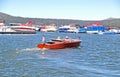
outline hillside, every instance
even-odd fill
[[[59,26],[61,25],[68,24],[78,24],[82,26],[89,23],[95,22],[97,21],[92,21],[78,20],[63,19],[52,19],[38,18],[31,18],[19,17],[13,16],[0,12],[0,19],[6,20],[4,21],[8,24],[9,23],[24,23],[30,20],[31,20],[37,24],[38,24],[38,25],[43,23],[46,24],[53,24],[53,23]],[[120,27],[120,17],[119,19],[111,18],[112,19],[108,19],[100,21],[101,22],[106,26],[116,27]]]

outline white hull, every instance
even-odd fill
[[[16,31],[12,29],[8,26],[0,26],[0,32],[16,32]]]
[[[17,31],[34,31],[38,30],[38,28],[30,26],[11,26],[11,28]]]
[[[91,34],[96,34],[100,31],[86,31],[86,33]]]
[[[0,34],[35,34],[37,32],[35,31],[27,31],[29,30],[25,31],[21,30],[18,31],[13,29],[9,26],[0,26]]]

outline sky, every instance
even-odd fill
[[[116,18],[120,18],[120,0],[0,0],[0,12],[1,12],[12,15],[13,16],[27,17],[34,18],[42,18],[59,19],[66,19],[83,20],[101,20],[106,19],[111,17]]]

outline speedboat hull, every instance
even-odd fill
[[[74,40],[72,41],[66,41],[57,43],[49,44],[38,44],[37,47],[43,49],[41,48],[52,49],[61,49],[74,47],[78,47],[80,45],[81,41],[82,40]]]

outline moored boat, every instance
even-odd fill
[[[73,33],[77,33],[78,31],[77,27],[71,24],[69,25],[65,25],[58,28],[59,33],[60,32],[64,32]]]
[[[16,31],[31,31],[29,32],[33,31],[31,32],[37,31],[40,29],[37,27],[36,26],[32,21],[28,21],[27,23],[10,23],[9,26]]]
[[[102,30],[102,32],[107,30],[107,28],[100,22],[95,22],[91,24],[87,24],[84,28],[86,28],[86,33],[91,34],[98,34],[98,32],[101,32]]]
[[[20,30],[21,27],[17,28],[16,26],[16,29],[10,26],[6,26],[5,21],[4,20],[0,20],[0,34],[35,34],[36,33],[35,30],[28,30],[30,31],[23,29],[25,30],[21,29],[23,30]],[[23,27],[22,26],[22,28],[23,28]],[[19,29],[19,30],[18,31],[18,29]]]
[[[98,34],[116,34],[118,33],[107,31],[103,32],[98,32]]]
[[[0,34],[35,34],[37,32],[33,31],[17,31],[8,26],[0,26]]]
[[[47,32],[56,32],[57,30],[57,26],[55,24],[51,24],[49,25],[43,25],[40,30],[40,31]]]
[[[74,47],[78,47],[80,45],[81,41],[80,39],[67,39],[67,38],[63,40],[61,39],[53,39],[48,42],[42,44],[38,44],[37,47],[43,49],[43,48],[50,49],[61,49]]]

